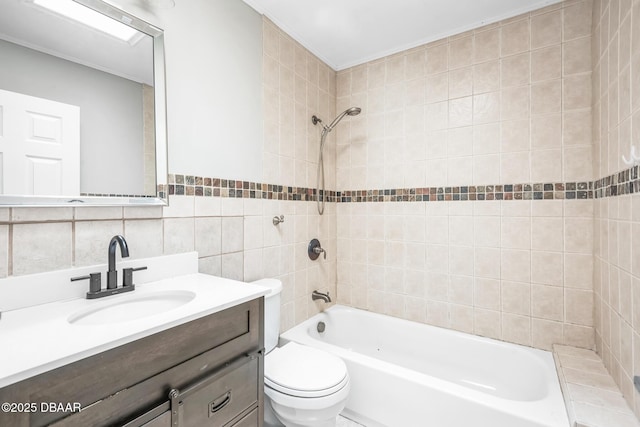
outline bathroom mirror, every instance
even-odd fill
[[[0,104],[0,206],[166,205],[167,163],[167,143],[163,31],[101,0],[0,0]]]

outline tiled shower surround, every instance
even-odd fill
[[[545,349],[556,343],[596,348],[637,414],[640,410],[630,378],[640,371],[640,207],[638,168],[625,166],[620,159],[640,137],[640,0],[571,0],[336,73],[269,21],[263,20],[264,142],[262,183],[191,176],[189,169],[172,170],[168,208],[0,208],[0,277],[105,262],[108,238],[124,232],[134,258],[198,250],[201,271],[249,281],[263,277],[280,277],[284,283],[282,326],[285,330],[324,308],[308,296],[313,289],[329,290],[335,302]],[[328,204],[324,216],[317,215],[315,186],[320,129],[310,123],[313,113],[328,121],[350,106],[362,107],[360,116],[345,118],[328,137],[326,154]],[[327,250],[327,260],[309,261],[306,252],[309,240],[317,236]],[[283,214],[286,222],[274,227],[272,217]]]
[[[640,221],[640,196],[635,194],[597,199],[594,206],[594,320],[596,349],[636,414],[640,414],[640,395],[634,390],[632,378],[640,373]],[[593,96],[593,165],[595,177],[609,176],[627,168],[621,157],[630,158],[631,147],[640,148],[640,1],[607,1],[595,0],[593,4],[592,38]],[[637,165],[631,172],[637,179]]]
[[[337,112],[356,105],[364,111],[337,127],[336,178],[339,199],[354,202],[380,199],[380,189],[402,189],[402,200],[430,200],[426,203],[337,203],[338,252],[338,301],[383,313],[545,349],[556,343],[593,347],[593,200],[610,182],[593,182],[591,140],[591,1],[568,1],[338,72],[337,81]]]

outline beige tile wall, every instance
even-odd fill
[[[301,187],[315,187],[321,127],[312,125],[311,116],[316,115],[329,124],[335,115],[336,72],[325,64],[267,19],[263,17],[263,31],[264,37],[263,65],[264,143],[264,182]],[[326,188],[335,190],[335,149],[334,136],[333,132],[328,138],[325,149]]]
[[[363,113],[336,129],[338,135],[337,175],[338,189],[360,189],[584,181],[591,180],[591,18],[591,1],[572,1],[553,6],[339,72],[337,84],[337,112],[355,104],[363,108]]]
[[[317,184],[317,170],[321,127],[312,125],[311,118],[315,114],[328,124],[336,115],[336,73],[266,18],[263,18],[263,83],[264,127],[264,182],[300,187],[315,188]],[[313,289],[330,290],[332,295],[336,296],[336,211],[335,204],[327,204],[323,216],[318,214],[315,202],[290,202],[282,204],[290,213],[273,211],[273,215],[285,214],[285,223],[277,227],[290,230],[290,234],[279,243],[271,222],[248,216],[244,216],[249,228],[245,237],[245,247],[250,249],[245,255],[245,277],[270,277],[276,273],[278,262],[289,273],[286,277],[286,297],[283,301],[283,328],[287,329],[319,311],[320,303],[311,303],[310,294]],[[336,190],[335,171],[335,135],[332,131],[327,139],[324,153],[326,190]],[[319,238],[324,248],[328,251],[327,260],[321,259],[311,263],[305,249],[312,238]],[[262,246],[255,239],[252,232],[264,226],[265,240]]]
[[[585,181],[592,180],[591,133],[591,1],[569,1],[339,72],[337,82],[337,111],[352,105],[362,106],[364,112],[337,129],[337,188],[341,190]],[[340,302],[384,313],[546,349],[554,342],[587,347],[593,346],[592,238],[593,234],[593,201],[556,200],[552,201],[505,201],[338,204],[338,286]]]
[[[635,194],[611,198],[600,199],[596,202],[594,236],[594,288],[596,347],[606,366],[621,389],[627,402],[640,414],[640,397],[633,387],[633,376],[640,372],[640,261],[640,196]],[[602,177],[622,171],[628,167],[622,161],[622,156],[629,158],[631,146],[635,145],[639,150],[640,134],[640,2],[636,0],[612,1],[595,0],[593,6],[593,44],[592,48],[593,72],[593,152],[595,177]]]
[[[350,203],[338,203],[338,290],[339,302],[382,313],[545,349],[558,342],[584,347],[593,347],[592,239],[593,235],[593,202],[589,200],[553,200],[549,201],[506,201]]]

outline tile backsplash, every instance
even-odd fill
[[[309,294],[315,289],[336,293],[335,285],[335,204],[326,205],[328,215],[320,219],[315,212],[315,202],[244,199],[212,197],[181,196],[173,195],[169,207],[7,208],[0,210],[0,273],[2,277],[106,263],[108,242],[114,234],[124,234],[129,246],[131,260],[169,254],[198,251],[200,272],[246,281],[251,281],[266,277],[277,277],[283,281],[283,328],[288,328],[320,310],[320,304],[311,300]],[[327,260],[312,262],[307,256],[308,241],[313,237],[319,238],[328,252]],[[285,215],[285,222],[275,227],[271,221],[274,215]]]

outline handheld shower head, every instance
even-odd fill
[[[346,115],[353,116],[360,114],[361,110],[361,108],[357,107],[351,107],[340,114],[332,121],[330,125],[327,126],[328,132],[330,132]]]
[[[316,124],[321,123],[325,132],[327,133],[333,130],[334,127],[343,119],[345,115],[355,116],[361,113],[361,108],[357,107],[351,107],[338,115],[328,126],[324,124],[322,120],[316,116],[312,116],[312,122],[315,126]]]

